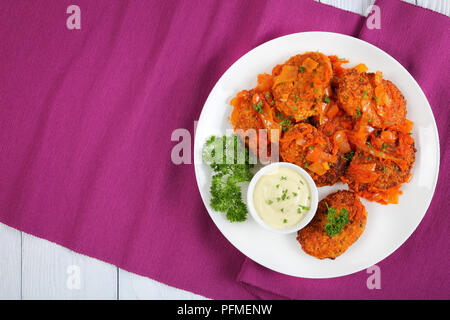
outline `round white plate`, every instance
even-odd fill
[[[439,167],[439,144],[436,124],[429,104],[419,85],[402,65],[382,50],[364,41],[352,37],[334,33],[322,32],[307,32],[288,35],[267,42],[250,51],[233,64],[220,79],[211,92],[204,106],[197,126],[194,147],[194,158],[196,179],[204,203],[212,219],[223,234],[235,247],[252,260],[272,270],[292,276],[310,278],[329,278],[350,274],[372,266],[385,258],[403,244],[416,228],[424,216],[431,201],[437,180]],[[370,72],[382,71],[384,78],[392,81],[402,92],[407,100],[407,118],[414,122],[413,136],[417,150],[415,163],[410,183],[403,185],[398,204],[384,205],[362,200],[368,212],[367,226],[362,236],[345,253],[333,260],[319,260],[303,252],[295,234],[285,235],[273,233],[259,226],[248,213],[247,221],[240,223],[230,223],[223,213],[218,213],[211,209],[209,191],[212,172],[207,165],[201,163],[202,146],[211,135],[225,135],[232,127],[228,119],[231,114],[230,100],[241,90],[255,88],[257,75],[264,72],[269,73],[276,64],[283,64],[289,57],[306,51],[319,51],[325,54],[349,59],[350,63],[343,66],[350,67],[360,63],[366,64]],[[319,199],[336,190],[347,187],[340,183],[330,187],[319,188]],[[243,186],[243,199],[246,199],[246,186]]]

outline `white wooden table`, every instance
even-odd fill
[[[0,299],[207,299],[204,297],[171,287],[150,279],[133,274],[101,261],[78,254],[60,246],[8,227],[0,223]],[[365,15],[369,6],[373,4],[374,0],[320,0],[320,2],[360,14]],[[450,17],[450,0],[408,0],[408,2],[443,13]]]

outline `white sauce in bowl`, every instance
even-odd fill
[[[253,193],[253,201],[254,207],[261,219],[268,225],[278,229],[283,229],[290,228],[298,224],[307,214],[310,209],[311,201],[311,192],[307,182],[299,172],[287,167],[282,167],[271,170],[260,177],[255,186]]]

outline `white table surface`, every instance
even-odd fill
[[[205,297],[186,291],[171,287],[148,278],[133,274],[101,261],[78,254],[58,245],[11,228],[0,223],[0,299],[206,299]],[[367,8],[375,1],[371,0],[319,0],[324,3],[346,10],[365,15]],[[450,16],[450,0],[408,0],[406,1]]]

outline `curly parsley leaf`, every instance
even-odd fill
[[[250,181],[253,175],[250,169],[254,166],[250,162],[250,156],[248,151],[241,143],[236,135],[219,137],[213,136],[205,143],[203,150],[203,161],[209,165],[214,171],[210,190],[211,196],[210,206],[216,211],[225,213],[228,220],[232,222],[238,222],[245,221],[247,217],[247,207],[242,200],[241,188],[238,183]]]

